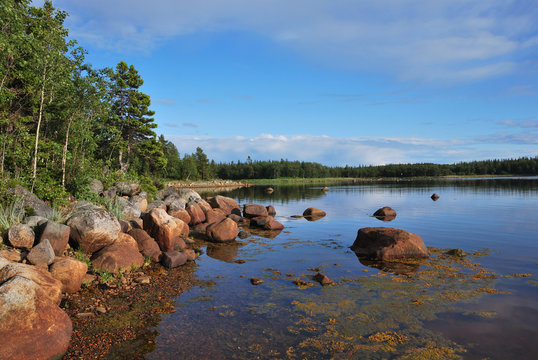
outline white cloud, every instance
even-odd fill
[[[151,2],[140,0],[98,0],[88,1],[56,0],[55,5],[68,11],[72,16],[68,24],[74,37],[117,51],[133,50],[147,51],[179,36],[201,32],[244,31],[260,35],[308,57],[313,61],[321,62],[330,66],[382,72],[405,80],[456,81],[481,79],[508,73],[521,65],[516,60],[520,52],[533,50],[538,46],[537,25],[538,8],[532,0],[480,0],[389,0],[385,1],[303,0],[288,1],[284,0],[203,0],[193,1],[159,0]]]

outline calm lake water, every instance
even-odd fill
[[[327,194],[321,190],[324,185],[274,186],[275,192],[267,195],[262,186],[236,190],[224,194],[236,199],[241,205],[246,203],[273,204],[277,211],[276,219],[286,227],[281,233],[252,233],[251,237],[231,245],[201,244],[205,253],[197,261],[196,275],[202,284],[179,296],[175,313],[166,315],[154,330],[158,333],[155,351],[144,356],[148,359],[330,359],[334,358],[387,359],[452,359],[538,359],[538,177],[514,179],[481,179],[384,182],[331,185]],[[385,226],[399,228],[420,235],[432,252],[431,260],[403,265],[362,263],[350,248],[360,227]],[[315,222],[290,217],[301,213],[309,206],[326,210],[327,216]],[[396,220],[384,222],[370,216],[381,206],[390,206],[397,211]],[[318,269],[337,283],[333,286],[322,287],[310,278]],[[462,258],[445,255],[444,250],[462,248],[468,255]],[[249,280],[252,276],[265,281],[254,287]],[[429,197],[434,192],[441,196],[435,203]],[[307,282],[298,286],[296,280]]]

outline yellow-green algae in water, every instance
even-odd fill
[[[288,286],[274,281],[273,289],[265,294],[268,308],[263,304],[251,304],[250,309],[253,314],[263,314],[281,312],[278,316],[286,316],[293,320],[287,328],[287,334],[263,334],[273,338],[260,343],[252,338],[247,352],[257,358],[277,358],[300,359],[320,358],[403,359],[458,359],[466,352],[463,347],[424,327],[424,322],[435,319],[437,314],[448,311],[454,311],[456,302],[477,299],[492,292],[483,289],[493,289],[496,275],[473,261],[486,254],[476,253],[461,257],[446,255],[446,249],[430,249],[431,259],[405,262],[411,268],[420,266],[419,270],[413,273],[397,275],[380,272],[371,275],[339,280],[336,286],[317,288],[318,294],[289,282]],[[284,298],[292,298],[289,307],[281,306],[275,309],[274,305]],[[289,343],[285,352],[275,346]],[[237,346],[242,341],[229,346]]]

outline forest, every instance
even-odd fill
[[[538,158],[523,157],[519,159],[482,161],[447,165],[429,164],[398,164],[382,166],[330,167],[318,163],[282,160],[278,161],[253,161],[250,157],[244,162],[214,163],[199,146],[194,153],[181,156],[176,146],[156,132],[155,112],[151,110],[151,97],[141,91],[144,81],[134,66],[122,61],[109,67],[95,69],[86,61],[87,51],[71,38],[64,23],[68,14],[53,7],[52,2],[46,1],[42,7],[33,7],[30,0],[1,0],[0,10],[0,192],[15,185],[21,185],[29,189],[42,199],[55,204],[66,201],[70,195],[81,200],[89,196],[88,185],[92,179],[99,179],[107,186],[119,180],[129,179],[140,183],[143,189],[151,193],[164,184],[163,179],[205,180],[215,178],[228,179],[342,177],[403,177],[487,174],[492,175],[538,175]]]

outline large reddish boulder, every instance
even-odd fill
[[[275,219],[271,216],[256,216],[258,217],[251,218],[249,223],[250,227],[258,227],[262,228],[268,223]]]
[[[67,224],[70,228],[70,236],[82,249],[86,254],[92,254],[106,246],[115,242],[121,229],[120,223],[111,212],[101,209],[91,209],[76,213],[68,219]]]
[[[269,222],[268,222],[262,227],[266,230],[276,231],[277,230],[283,230],[284,228],[283,224],[282,224],[274,219],[275,218],[271,218]]]
[[[144,258],[135,246],[128,242],[119,241],[102,249],[93,255],[91,259],[93,269],[105,270],[111,273],[119,273],[121,268],[122,269],[129,272],[133,266],[137,268],[141,267],[144,263]]]
[[[162,251],[166,252],[174,249],[175,240],[181,237],[185,230],[184,226],[181,227],[182,221],[167,214],[166,211],[160,208],[154,208],[143,217],[143,228],[149,235],[155,239]]]
[[[206,233],[209,240],[216,242],[226,242],[235,240],[239,232],[237,223],[230,219],[226,218],[220,222],[212,224],[207,227]]]
[[[2,346],[0,346],[0,359],[60,359],[67,350],[72,334],[72,323],[68,315],[58,307],[56,303],[50,300],[44,290],[33,281],[22,276],[14,276],[0,286],[0,339],[2,339]]]
[[[199,204],[192,202],[187,205],[186,210],[190,216],[190,220],[189,225],[195,225],[204,222],[206,219],[205,213],[202,209]]]
[[[268,216],[268,214],[267,210],[263,205],[253,204],[244,204],[243,209],[243,216],[246,218],[252,218],[260,216]]]
[[[53,277],[49,272],[38,267],[19,263],[10,263],[0,268],[0,284],[16,276],[20,276],[33,281],[42,288],[43,292],[48,299],[55,304],[60,304],[62,296],[62,286],[61,282]]]
[[[62,292],[71,293],[75,293],[79,291],[85,275],[86,275],[88,268],[86,263],[70,257],[57,257],[52,265],[51,265],[49,270],[52,276],[62,283]]]
[[[178,267],[184,264],[188,261],[188,256],[184,253],[172,250],[172,251],[163,252],[161,259],[161,262],[165,267],[169,268],[173,268]]]
[[[139,229],[131,229],[128,234],[134,238],[137,243],[139,251],[146,257],[150,257],[154,261],[158,261],[161,254],[161,251],[157,243],[145,230]]]
[[[417,235],[404,230],[386,227],[368,227],[359,229],[356,239],[351,249],[359,255],[370,259],[383,260],[406,258],[428,258],[429,254],[423,240]]]
[[[226,213],[222,210],[217,208],[218,209],[213,209],[206,211],[205,212],[206,218],[206,222],[210,224],[222,221],[226,217]]]
[[[219,209],[223,210],[226,215],[231,214],[241,215],[240,205],[234,199],[227,197],[222,196],[218,195],[208,199],[208,203],[210,204],[212,208]]]
[[[170,215],[181,220],[185,223],[188,224],[191,222],[191,218],[187,210],[183,209],[184,210],[170,211],[169,209],[168,214]]]
[[[70,227],[62,224],[57,223],[53,221],[48,221],[44,226],[40,236],[40,241],[43,241],[44,239],[48,239],[53,249],[56,256],[61,256],[66,248],[69,240],[70,232]]]

